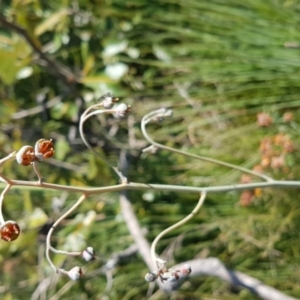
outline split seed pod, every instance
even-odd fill
[[[14,221],[6,221],[0,228],[0,235],[2,240],[10,242],[11,241],[13,241],[17,239],[20,233],[20,228],[18,224]]]
[[[55,149],[53,144],[52,139],[48,140],[44,139],[41,139],[36,142],[34,150],[36,155],[40,161],[50,158],[55,154]]]
[[[27,145],[25,146],[24,146],[17,152],[16,157],[17,162],[22,165],[26,166],[30,165],[37,159],[35,154],[34,151],[33,147]]]

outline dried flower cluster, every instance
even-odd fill
[[[259,173],[262,173],[270,168],[274,170],[280,169],[281,170],[287,172],[288,168],[286,164],[286,160],[287,154],[294,152],[295,148],[294,144],[289,135],[281,133],[279,133],[271,137],[266,137],[261,140],[260,147],[260,163],[254,166],[253,170]],[[255,196],[260,196],[262,190],[257,188],[253,190],[246,190],[241,193],[240,200],[240,204],[243,206],[247,206],[251,204]],[[244,184],[252,182],[252,176],[245,174],[241,176],[241,183],[245,183]]]
[[[166,281],[168,282],[172,282],[176,281],[185,276],[187,276],[192,272],[191,267],[189,264],[185,264],[176,269],[169,269],[164,266],[156,271],[150,272],[145,275],[145,280],[148,282],[152,282],[159,278],[162,282]]]
[[[16,159],[18,163],[24,166],[28,166],[34,163],[35,162],[40,162],[44,160],[52,157],[55,153],[54,145],[53,144],[52,139],[48,140],[44,139],[41,139],[36,142],[34,149],[32,146],[28,146],[28,145],[24,146],[18,151],[16,155]]]
[[[52,140],[41,139],[36,142],[34,149],[32,146],[23,146],[15,155],[15,158],[18,163],[24,166],[34,165],[35,162],[40,162],[53,156],[55,152],[54,146]],[[5,195],[8,191],[12,185],[8,184],[1,194],[0,211],[0,236],[3,241],[10,242],[15,240],[19,237],[20,231],[20,227],[17,222],[11,220],[5,222],[2,213],[2,205]],[[35,167],[35,171],[36,171],[39,178],[39,182],[41,182],[41,177],[39,173]],[[14,157],[14,155],[8,155],[7,159]]]

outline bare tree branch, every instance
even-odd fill
[[[1,24],[6,28],[10,30],[14,31],[23,37],[28,43],[31,47],[35,53],[37,53],[40,58],[47,64],[48,68],[53,74],[57,76],[67,85],[73,84],[79,81],[71,71],[65,66],[61,66],[57,61],[52,58],[49,58],[40,48],[24,28],[12,22],[6,20],[5,16],[4,15],[0,13],[0,24]]]
[[[189,264],[192,268],[192,272],[190,276],[212,276],[217,277],[227,282],[236,287],[241,287],[245,288],[249,290],[260,297],[265,300],[295,300],[296,298],[291,297],[284,294],[276,289],[264,284],[260,281],[255,278],[238,271],[234,271],[229,269],[217,258],[210,257],[212,258],[190,260],[185,262]],[[168,291],[176,290],[186,278],[181,278],[178,282],[168,283],[167,287]],[[179,268],[181,264],[174,267],[175,268]]]
[[[265,300],[295,300],[295,298],[288,296],[250,276],[240,272],[231,270],[225,267],[223,263],[217,258],[209,258],[205,259],[198,259],[184,262],[184,264],[188,264],[192,267],[192,272],[190,276],[212,276],[217,277],[227,282],[236,287],[240,287],[245,288]],[[120,196],[120,201],[125,222],[136,244],[143,259],[150,270],[155,268],[150,256],[150,246],[143,234],[137,219],[134,213],[130,202],[126,196],[122,193]],[[179,288],[187,277],[182,277],[180,280],[172,283],[168,282],[161,283],[160,281],[157,281],[160,288],[166,292],[169,293]],[[171,268],[173,269],[180,268],[181,264]]]
[[[37,114],[42,112],[43,111],[43,107],[39,105],[39,106],[34,107],[29,109],[24,110],[14,113],[11,118],[15,120],[16,119],[20,119]],[[46,108],[50,108],[55,106],[56,105],[61,102],[62,98],[61,96],[57,96],[52,99],[46,102],[45,105]]]

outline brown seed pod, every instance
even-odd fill
[[[17,152],[16,157],[17,162],[22,165],[27,166],[31,164],[37,159],[35,154],[34,151],[33,147],[27,145],[25,146],[24,146]]]
[[[52,139],[47,140],[45,139],[41,139],[36,142],[34,150],[35,150],[35,153],[39,160],[42,161],[43,159],[47,159],[52,157],[55,153],[54,145],[53,144]]]
[[[1,224],[0,231],[1,239],[8,242],[13,241],[17,239],[20,233],[20,228],[18,224],[14,221],[6,221],[2,226]]]

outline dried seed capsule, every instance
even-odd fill
[[[82,276],[83,275],[82,271],[80,267],[77,266],[73,268],[69,271],[68,272],[68,276],[71,278],[69,279],[75,280],[79,280]]]
[[[20,233],[20,228],[18,224],[14,221],[6,221],[2,226],[1,224],[0,231],[1,239],[8,242],[13,241],[17,239]]]
[[[130,105],[126,105],[125,103],[122,103],[118,105],[115,109],[116,116],[117,115],[121,117],[124,117],[129,111],[130,113],[130,109],[131,109]]]
[[[102,101],[102,106],[107,109],[111,109],[113,107],[114,103],[116,103],[119,99],[115,97],[110,93],[108,93],[100,97],[99,101]]]
[[[35,154],[34,151],[33,147],[27,145],[25,146],[24,146],[17,152],[16,157],[17,162],[22,165],[27,166],[31,164],[37,159]]]
[[[55,149],[53,144],[52,139],[48,140],[44,139],[41,139],[36,142],[34,150],[36,155],[41,162],[43,159],[47,159],[51,157],[55,154]]]
[[[90,262],[88,261],[92,261],[96,259],[95,252],[93,248],[94,247],[87,247],[81,254],[85,261]]]

